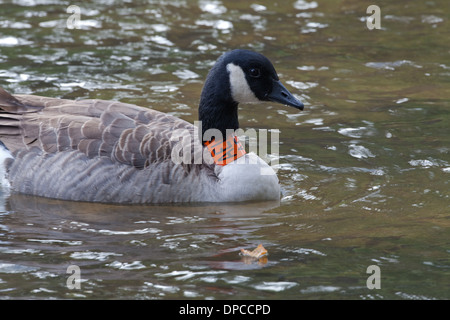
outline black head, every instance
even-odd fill
[[[223,65],[225,65],[229,76],[230,88],[233,100],[239,103],[255,103],[263,101],[272,101],[291,106],[303,110],[303,104],[290,93],[281,83],[275,69],[269,59],[259,53],[247,50],[238,49],[227,53],[223,56]]]
[[[203,128],[203,132],[208,129],[213,128],[217,129],[224,133],[226,129],[231,129],[236,130],[239,126],[238,122],[237,109],[239,103],[258,103],[262,101],[271,101],[290,106],[303,110],[303,104],[288,91],[281,83],[273,65],[266,57],[259,53],[248,50],[238,49],[223,54],[217,61],[209,73],[202,92],[199,109],[199,118],[202,122]]]

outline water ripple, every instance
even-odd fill
[[[253,287],[258,290],[268,291],[279,292],[287,290],[292,288],[298,285],[298,283],[294,282],[283,281],[280,281],[276,282],[263,282],[260,284],[254,285]]]

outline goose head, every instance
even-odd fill
[[[221,131],[222,137],[226,137],[227,133],[227,129],[235,130],[239,128],[238,116],[238,104],[251,104],[270,101],[294,107],[303,111],[303,103],[293,96],[284,86],[280,81],[276,71],[269,59],[259,53],[248,50],[238,49],[226,53],[221,56],[210,71],[205,82],[202,92],[199,107],[199,119],[202,124],[202,134],[209,129],[216,129]]]

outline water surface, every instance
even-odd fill
[[[271,58],[285,86],[305,103],[304,112],[274,104],[240,106],[240,123],[243,128],[280,129],[280,164],[277,168],[283,192],[280,202],[155,206],[120,206],[65,202],[20,195],[2,194],[0,217],[0,298],[13,298],[214,299],[450,299],[449,263],[450,163],[450,83],[449,10],[446,0],[423,2],[399,1],[381,4],[381,30],[368,30],[366,8],[373,3],[357,1],[153,1],[98,1],[81,3],[81,29],[67,29],[67,7],[73,3],[48,0],[0,1],[0,85],[11,92],[75,99],[92,98],[120,100],[170,113],[192,122],[196,120],[199,95],[207,72],[219,55],[232,48],[246,48],[258,51]],[[241,248],[252,249],[262,242],[269,252],[266,260],[252,261],[238,255]],[[367,289],[367,269],[371,264],[381,267],[381,289]],[[81,272],[81,289],[68,289],[69,265],[79,265]]]

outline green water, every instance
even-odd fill
[[[67,29],[66,22],[71,14],[66,12],[69,1],[0,1],[0,85],[10,92],[76,99],[87,98],[113,99],[149,107],[176,115],[191,122],[196,121],[199,94],[208,70],[220,54],[233,48],[249,48],[269,56],[286,86],[306,104],[303,112],[273,104],[241,106],[240,123],[243,128],[280,129],[280,165],[277,172],[284,192],[280,203],[156,206],[116,206],[72,203],[18,195],[2,195],[0,218],[0,298],[214,299],[450,299],[450,222],[450,113],[450,10],[447,1],[328,1],[140,1],[126,2],[110,1],[80,2],[82,29]],[[268,260],[247,261],[238,254],[241,248],[252,249],[261,243],[269,250]],[[366,8],[373,3],[381,8],[381,29],[369,30],[366,25]],[[67,288],[68,266],[77,264],[81,271],[81,289]],[[380,289],[368,289],[366,269],[373,264],[380,268]]]

